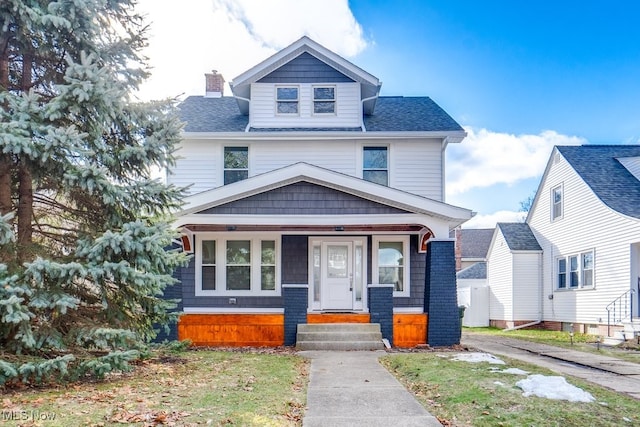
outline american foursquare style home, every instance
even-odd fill
[[[414,346],[422,344],[448,345],[460,342],[460,321],[456,298],[454,242],[448,232],[472,217],[472,211],[444,203],[445,150],[449,143],[460,143],[466,135],[460,125],[428,97],[380,97],[381,82],[377,78],[305,36],[229,82],[232,96],[224,96],[224,78],[215,71],[206,75],[206,95],[187,97],[179,107],[185,127],[177,165],[168,176],[168,182],[190,188],[185,207],[176,216],[183,249],[193,254],[190,264],[175,273],[181,283],[168,290],[168,296],[181,298],[177,338],[190,340],[196,345],[239,346],[272,346],[301,344],[315,334],[328,341],[326,334],[303,329],[314,324],[327,331],[333,325],[373,326],[379,336],[376,345]],[[346,334],[354,341],[370,332],[355,328]]]

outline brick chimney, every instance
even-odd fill
[[[218,98],[223,96],[224,86],[225,81],[222,75],[217,72],[218,71],[213,69],[211,73],[205,73],[206,89],[205,93],[205,97],[213,97]]]

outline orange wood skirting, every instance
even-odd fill
[[[178,325],[178,340],[191,340],[194,346],[226,346],[233,347],[250,346],[269,347],[282,346],[284,342],[284,314],[186,314],[181,316]]]
[[[393,344],[395,347],[410,348],[426,344],[428,316],[427,314],[394,314],[393,321]]]
[[[310,324],[333,323],[370,323],[370,314],[348,313],[319,313],[317,314],[307,314],[307,322]]]

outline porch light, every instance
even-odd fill
[[[344,231],[344,226],[336,226],[335,229],[335,231]]]
[[[227,225],[226,230],[229,231],[234,231],[236,230],[236,226],[234,225]]]

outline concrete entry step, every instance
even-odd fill
[[[333,323],[329,324],[298,324],[297,341],[296,347],[301,350],[339,350],[343,351],[352,350],[372,350],[383,349],[384,345],[382,341],[382,336],[379,324],[339,323]]]

